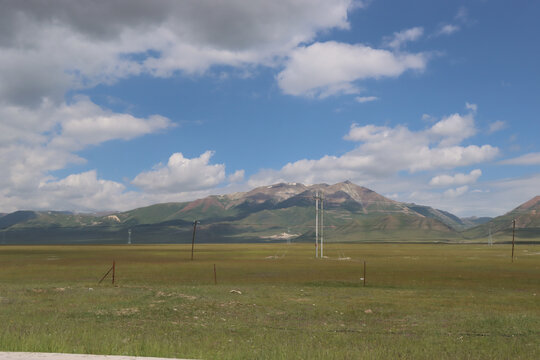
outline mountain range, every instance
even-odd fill
[[[485,238],[491,234],[503,242],[511,228],[511,223],[514,218],[521,234],[528,238],[540,238],[540,197],[538,196],[506,214],[496,218],[461,218],[445,211],[422,205],[394,201],[366,188],[347,181],[331,185],[326,184],[306,185],[298,183],[283,183],[261,187],[245,192],[211,196],[190,202],[157,204],[128,211],[97,214],[82,214],[52,211],[21,211],[0,215],[0,243],[126,243],[182,243],[191,242],[194,221],[197,220],[197,242],[236,242],[315,241],[315,195],[323,198],[324,216],[322,231],[327,242],[384,241],[455,242]]]

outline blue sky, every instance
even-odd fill
[[[358,1],[348,0],[210,1],[49,1],[0,1],[0,168],[0,213],[23,209],[44,209],[82,211],[125,210],[154,203],[191,200],[213,194],[227,193],[279,182],[330,183],[350,180],[396,200],[426,204],[464,216],[498,216],[540,193],[540,46],[538,42],[540,3],[531,1]]]

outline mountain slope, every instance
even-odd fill
[[[157,204],[128,211],[101,215],[87,215],[53,212],[12,213],[0,218],[0,222],[9,233],[8,237],[19,239],[32,238],[33,242],[54,240],[64,242],[79,241],[79,235],[84,234],[82,242],[125,242],[130,229],[133,242],[191,242],[193,220],[201,221],[196,231],[198,241],[222,242],[273,241],[285,238],[295,238],[299,241],[313,241],[315,229],[315,195],[324,199],[324,233],[327,241],[455,241],[463,238],[458,231],[467,225],[462,220],[452,214],[426,206],[398,202],[387,198],[369,189],[347,181],[331,185],[325,184],[305,185],[297,183],[283,183],[259,187],[249,191],[209,197],[189,202]]]
[[[8,214],[6,214],[0,218],[0,229],[8,228],[17,224],[26,222],[37,217],[37,213],[33,211],[18,211]]]
[[[519,236],[523,238],[540,238],[540,196],[536,196],[507,213],[501,216],[495,218],[485,223],[472,228],[464,232],[464,236],[468,238],[477,238],[488,237],[490,233],[494,236],[510,238],[512,232],[513,220],[517,220],[515,225]]]
[[[466,224],[458,217],[450,213],[445,211],[432,208],[432,207],[414,204],[407,204],[407,207],[411,210],[426,217],[436,219],[442,222],[452,228],[456,230],[461,230],[465,228]]]

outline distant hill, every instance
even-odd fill
[[[127,242],[129,229],[133,243],[185,243],[191,241],[194,220],[198,220],[197,242],[266,242],[290,240],[297,241],[314,241],[315,195],[319,194],[324,200],[324,236],[327,241],[342,242],[369,241],[423,241],[452,242],[464,240],[460,231],[483,221],[479,219],[462,219],[448,212],[421,205],[398,202],[387,198],[369,189],[347,181],[331,185],[325,184],[305,185],[298,183],[283,183],[260,187],[249,191],[209,197],[188,202],[157,204],[119,213],[85,214],[47,211],[43,212],[25,211],[8,214],[0,218],[0,228],[4,233],[0,240],[6,243],[121,243]],[[478,226],[465,232],[467,234],[483,234]]]
[[[324,199],[324,230],[327,241],[455,241],[461,238],[455,227],[459,219],[451,214],[424,206],[401,203],[387,198],[369,189],[347,182],[330,185],[318,184],[309,186],[297,183],[283,183],[260,187],[247,192],[208,197],[189,202],[157,204],[124,212],[99,214],[77,214],[61,212],[18,212],[6,215],[0,219],[4,233],[3,241],[21,243],[117,243],[127,241],[127,233],[130,228],[133,242],[190,242],[193,220],[200,221],[197,234],[197,241],[215,242],[282,241],[289,238],[298,241],[312,241],[314,237],[315,194],[319,193]]]
[[[18,211],[8,214],[4,214],[0,219],[0,229],[8,228],[19,223],[22,223],[37,217],[37,213],[32,211]]]
[[[436,219],[456,230],[460,230],[466,228],[467,225],[458,217],[450,213],[445,211],[432,208],[428,206],[419,205],[415,204],[407,204],[407,207],[411,210],[428,218]]]
[[[492,220],[494,218],[490,217],[478,217],[475,216],[471,217],[461,218],[461,220],[465,227],[465,229],[471,228],[478,225],[484,224]]]
[[[466,238],[483,238],[488,237],[490,233],[494,238],[504,238],[505,242],[510,238],[512,231],[512,223],[515,218],[516,224],[517,236],[523,239],[536,238],[540,238],[540,196],[537,196],[522,204],[504,215],[494,218],[489,221],[468,230],[463,233]]]

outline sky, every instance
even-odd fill
[[[395,200],[432,206],[462,216],[497,216],[540,194],[540,8],[539,1],[513,0],[421,1],[381,0],[183,0],[84,0],[0,0],[0,213],[19,210],[120,211],[162,202],[188,201],[214,194],[224,194],[282,182],[333,183],[349,180]]]

